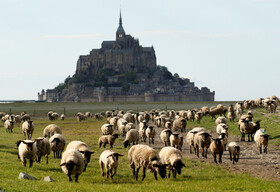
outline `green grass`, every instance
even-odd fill
[[[64,121],[55,121],[55,123],[61,127],[67,143],[73,140],[81,140],[87,143],[95,153],[92,157],[86,172],[82,173],[79,178],[79,183],[69,183],[66,175],[61,171],[59,159],[53,159],[52,152],[49,158],[49,164],[45,165],[45,158],[42,158],[41,164],[35,163],[32,168],[22,166],[21,162],[17,158],[17,149],[15,143],[18,140],[23,139],[23,135],[20,127],[14,127],[14,133],[10,134],[6,133],[1,123],[0,130],[0,186],[6,191],[46,191],[50,190],[55,191],[279,191],[280,182],[263,180],[253,177],[248,174],[237,174],[231,173],[223,167],[213,165],[203,161],[197,160],[184,159],[186,166],[182,171],[182,175],[180,175],[175,179],[160,179],[156,182],[152,173],[147,173],[147,178],[143,181],[134,181],[131,170],[128,164],[127,153],[128,149],[123,149],[122,143],[123,139],[118,139],[113,150],[126,156],[120,158],[120,163],[118,171],[113,181],[102,177],[98,163],[99,155],[105,150],[97,148],[97,140],[101,134],[100,127],[105,121],[100,122],[94,119],[90,119],[80,123],[73,118],[68,118]],[[267,113],[261,110],[257,113],[255,113],[255,117],[263,120],[261,125],[267,126],[272,138],[272,142],[279,144],[279,123],[271,123],[270,117],[275,120],[279,120],[275,116],[265,117],[262,113]],[[53,123],[46,119],[38,118],[34,120],[35,128],[33,139],[42,136],[44,127],[49,124]],[[202,126],[214,131],[214,121],[208,117],[203,119],[200,125],[189,121],[187,127]],[[37,181],[22,180],[18,180],[18,176],[21,171],[25,172],[37,178]],[[236,123],[230,123],[230,133],[239,135]],[[48,106],[40,103],[38,109],[35,104],[31,106],[40,111],[49,110]],[[52,183],[44,182],[43,177],[50,176],[56,181]],[[86,104],[80,104],[81,108],[87,108]],[[142,108],[143,106],[136,104],[134,108]],[[70,104],[77,107],[77,113],[79,104]],[[17,104],[22,106],[19,111],[24,108],[24,104]],[[109,104],[105,104],[102,110],[109,106]],[[59,109],[63,104],[57,104]],[[140,177],[143,175],[140,169]],[[73,114],[76,109],[72,109]],[[56,107],[56,104],[51,105]]]

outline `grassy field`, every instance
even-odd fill
[[[231,173],[223,167],[213,165],[203,161],[186,159],[184,160],[187,167],[182,170],[182,175],[179,175],[177,179],[164,179],[154,180],[153,174],[147,173],[146,180],[136,182],[132,176],[132,172],[128,164],[127,153],[128,149],[124,149],[122,145],[123,139],[118,139],[113,150],[126,156],[120,158],[120,164],[117,174],[113,180],[108,180],[102,177],[98,163],[99,155],[105,150],[98,148],[97,143],[98,139],[101,134],[100,127],[106,120],[98,122],[96,119],[88,119],[87,121],[79,123],[73,118],[68,118],[64,121],[55,121],[55,123],[61,127],[67,143],[73,140],[81,140],[87,143],[95,153],[92,157],[87,169],[79,178],[79,183],[69,183],[66,175],[61,171],[59,159],[53,159],[52,152],[49,158],[49,164],[45,165],[45,158],[42,158],[41,164],[35,163],[32,168],[22,166],[21,162],[17,158],[17,149],[15,143],[18,140],[23,139],[23,135],[21,131],[21,127],[14,127],[14,133],[10,134],[6,133],[1,122],[0,129],[0,186],[6,191],[97,191],[204,191],[279,191],[280,186],[280,182],[263,180],[251,176],[247,174],[237,174]],[[44,117],[47,111],[52,110],[62,113],[64,106],[68,112],[66,114],[70,116],[79,111],[86,112],[84,111],[98,112],[119,107],[120,110],[132,109],[135,110],[148,110],[154,108],[167,109],[182,109],[194,107],[198,108],[205,105],[211,106],[217,103],[180,103],[120,104],[112,104],[108,103],[102,104],[68,103],[48,104],[44,103],[36,104],[19,104],[0,104],[0,111],[9,112],[10,108],[15,113],[26,111],[31,113],[34,109],[38,117]],[[279,117],[275,115],[266,117],[267,112],[262,109],[255,113],[256,118],[262,119],[262,125],[268,129],[272,139],[272,143],[280,144],[279,139],[280,131]],[[43,130],[46,125],[51,124],[50,120],[39,118],[34,119],[35,129],[33,139],[42,136]],[[18,180],[18,174],[23,171],[37,178],[37,181]],[[214,130],[214,122],[208,118],[203,118],[200,126],[206,127],[207,129]],[[236,123],[229,123],[230,129],[230,133],[239,135],[237,128]],[[44,182],[43,177],[50,176],[56,181],[52,183]],[[188,122],[187,128],[198,126],[195,122]]]

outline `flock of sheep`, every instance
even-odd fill
[[[228,143],[229,134],[227,120],[234,121],[238,117],[238,125],[241,135],[241,141],[245,141],[245,134],[248,134],[248,141],[255,141],[260,152],[267,152],[268,140],[269,136],[265,130],[260,128],[260,121],[253,121],[253,115],[251,111],[243,114],[244,109],[250,109],[256,107],[264,107],[271,113],[275,112],[280,100],[275,96],[263,99],[248,100],[231,105],[227,107],[220,104],[210,108],[205,106],[200,109],[184,110],[178,111],[170,110],[166,111],[154,110],[136,113],[129,111],[125,113],[122,111],[107,111],[103,113],[97,113],[93,116],[89,111],[85,114],[79,112],[75,115],[78,121],[86,120],[87,118],[94,117],[100,120],[107,117],[107,123],[101,126],[101,131],[102,135],[98,141],[99,148],[109,145],[112,149],[117,138],[124,137],[123,144],[124,148],[129,147],[128,156],[129,164],[133,172],[134,179],[138,180],[138,172],[141,167],[143,172],[142,181],[145,178],[147,169],[154,173],[155,180],[158,175],[163,178],[172,174],[175,179],[177,174],[181,174],[181,170],[184,166],[182,154],[182,147],[184,143],[184,139],[183,134],[186,133],[185,140],[190,148],[190,153],[194,153],[199,159],[200,151],[202,158],[207,158],[207,152],[209,147],[215,163],[222,163],[222,156],[224,151],[228,150],[232,164],[237,163],[239,159],[240,147],[237,142],[232,142]],[[12,133],[13,127],[23,121],[22,126],[22,131],[24,135],[24,140],[17,141],[18,151],[18,157],[24,166],[26,166],[26,159],[29,159],[29,166],[32,167],[34,160],[40,162],[42,156],[46,156],[46,163],[48,163],[48,157],[53,150],[54,158],[61,158],[60,166],[64,173],[67,174],[69,181],[73,181],[71,177],[74,174],[76,183],[80,174],[85,171],[93,153],[88,145],[81,141],[71,141],[66,147],[66,141],[59,126],[52,124],[46,126],[41,137],[31,140],[34,129],[34,125],[29,114],[23,113],[20,115],[6,114],[0,111],[0,116],[8,133]],[[99,160],[102,175],[105,176],[104,168],[105,169],[107,178],[115,175],[119,164],[118,159],[123,155],[111,150],[106,150],[101,153]],[[204,127],[196,127],[190,130],[186,129],[187,121],[196,121],[200,123],[201,119],[208,116],[215,120],[217,136],[214,138]],[[151,147],[155,142],[155,138],[159,130],[161,130],[159,137],[165,147],[162,148],[159,153]],[[47,115],[50,121],[58,120],[59,116],[57,113],[51,111]],[[62,114],[59,119],[64,120],[65,116]],[[219,158],[217,162],[217,155]]]

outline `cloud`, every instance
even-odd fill
[[[95,34],[86,34],[70,35],[47,35],[39,36],[39,38],[44,39],[83,39],[98,38],[103,37],[101,38],[110,37],[110,35],[109,34],[105,34],[97,33]]]

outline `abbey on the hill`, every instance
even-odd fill
[[[177,74],[172,75],[166,67],[157,65],[155,51],[153,47],[143,47],[139,44],[139,40],[125,33],[122,23],[122,18],[120,14],[118,30],[116,32],[116,41],[103,41],[100,49],[93,49],[89,55],[81,55],[78,60],[75,74],[71,77],[66,78],[64,83],[59,84],[55,89],[49,89],[38,94],[38,100],[51,102],[58,101],[64,101],[107,102],[122,102],[129,101],[133,102],[154,101],[214,101],[215,91],[211,92],[207,87],[198,88],[186,78],[182,78]]]

